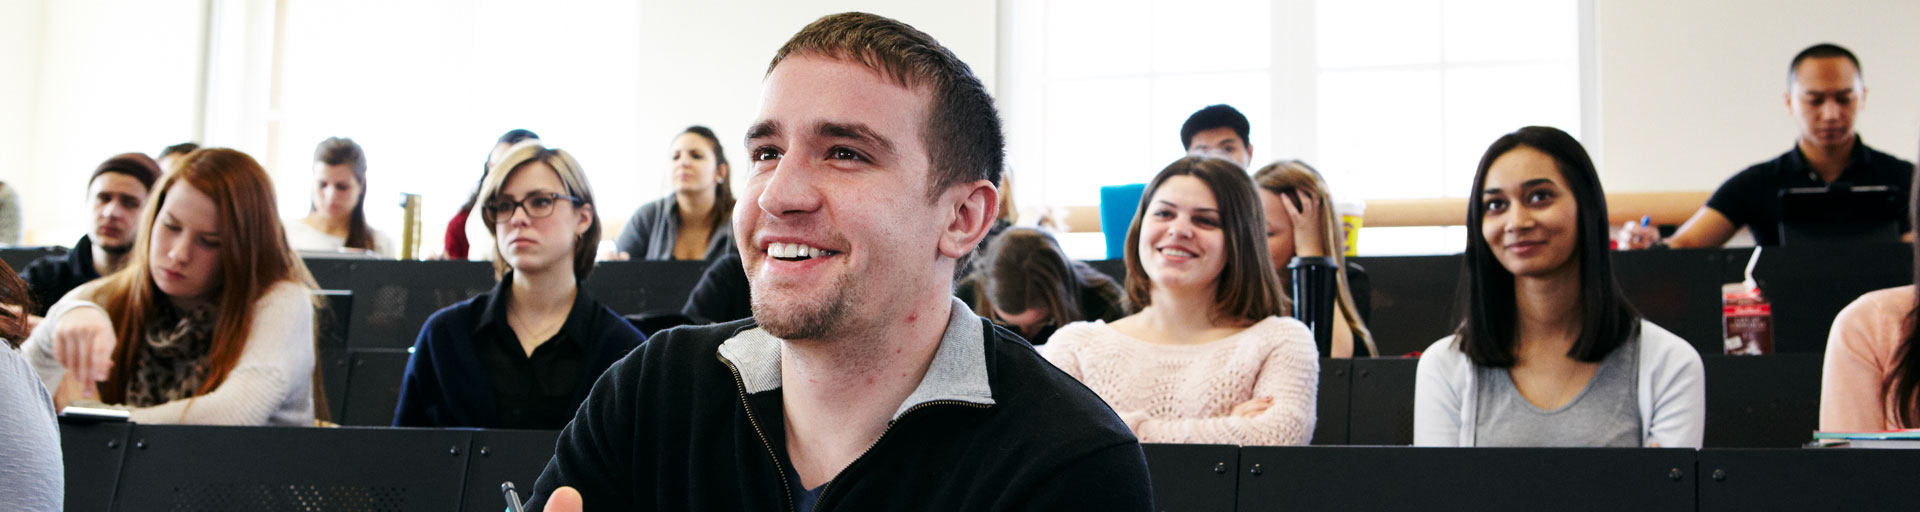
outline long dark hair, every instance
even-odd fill
[[[1920,423],[1920,350],[1914,349],[1920,336],[1920,302],[1916,302],[1916,307],[1906,314],[1907,332],[1895,354],[1895,365],[1882,382],[1882,391],[1893,411],[1896,425],[1904,428]],[[1913,198],[1920,195],[1920,173],[1916,173],[1910,190],[1909,219],[1920,219],[1920,203]],[[1920,239],[1913,243],[1916,257],[1914,261],[1916,284],[1920,284]]]
[[[717,168],[724,168],[728,171],[715,185],[715,200],[708,216],[710,229],[717,231],[728,224],[736,201],[731,192],[731,188],[725,178],[731,175],[731,169],[726,159],[722,145],[713,131],[705,126],[694,125],[685,129],[680,135],[691,134],[697,135],[708,142]]]
[[[365,217],[365,198],[367,191],[367,163],[363,148],[350,138],[329,137],[316,146],[314,160],[329,166],[350,164],[356,181],[361,189],[350,217],[344,247],[369,250],[378,250]],[[310,204],[310,211],[318,206]]]
[[[975,281],[981,283],[982,305],[1010,312],[1024,312],[1036,307],[1047,308],[1048,325],[1063,326],[1076,321],[1087,320],[1080,298],[1085,284],[1072,259],[1067,256],[1054,237],[1045,231],[1028,227],[1013,227],[1004,231],[987,246],[975,271]],[[980,308],[983,315],[996,316],[990,309]]]
[[[1638,333],[1640,315],[1625,298],[1611,271],[1608,218],[1604,192],[1589,154],[1577,140],[1559,129],[1530,125],[1498,138],[1486,151],[1478,165],[1468,202],[1467,225],[1468,240],[1456,303],[1466,308],[1455,333],[1458,346],[1477,365],[1485,367],[1510,367],[1516,362],[1514,326],[1517,312],[1513,275],[1497,260],[1482,233],[1485,183],[1490,166],[1501,156],[1522,146],[1543,152],[1553,159],[1577,207],[1576,228],[1577,245],[1572,256],[1579,258],[1581,332],[1567,356],[1583,362],[1597,362]]]
[[[9,308],[0,307],[0,339],[16,348],[22,343],[29,333],[27,322],[27,312],[34,310],[35,306],[26,284],[6,262],[0,260],[0,304],[16,306],[21,309],[16,310]]]
[[[459,209],[463,212],[471,212],[479,200],[480,189],[484,184],[491,162],[492,148],[488,153],[489,161],[483,161],[482,172],[479,179],[469,197]],[[525,140],[540,138],[537,134],[525,129],[513,129],[500,136],[496,141],[495,148],[502,144],[511,146]]]
[[[1258,323],[1268,317],[1288,315],[1291,300],[1281,290],[1264,244],[1264,217],[1252,181],[1241,167],[1230,161],[1207,157],[1183,157],[1164,168],[1145,189],[1126,237],[1125,261],[1127,268],[1125,291],[1129,311],[1136,313],[1151,303],[1152,280],[1145,272],[1139,252],[1142,223],[1157,190],[1170,178],[1176,176],[1193,176],[1207,185],[1218,204],[1224,241],[1225,264],[1215,280],[1214,304],[1217,317],[1208,319],[1236,318]]]

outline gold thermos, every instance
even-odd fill
[[[422,195],[403,192],[401,205],[403,209],[403,227],[400,256],[400,260],[420,260],[421,230],[421,209]]]

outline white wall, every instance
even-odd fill
[[[4,103],[8,121],[0,125],[0,138],[6,139],[0,149],[23,149],[20,164],[10,167],[2,179],[21,184],[28,244],[68,244],[89,229],[85,185],[94,167],[114,154],[125,152],[155,152],[172,143],[190,139],[193,128],[203,14],[203,0],[164,0],[133,2],[110,0],[64,0],[8,3],[5,47],[18,43],[38,53],[24,59],[14,50],[4,51],[7,78],[0,79],[0,90],[21,92],[31,106],[23,110],[9,97]],[[27,26],[15,34],[16,25]]]
[[[13,164],[0,166],[0,180],[15,188],[28,208],[39,202],[29,199],[40,188],[34,166],[35,144],[31,137],[35,129],[41,55],[42,20],[50,0],[15,0],[0,2],[0,155],[9,155]],[[26,224],[31,227],[37,219],[34,211],[24,211]]]
[[[1853,50],[1861,60],[1869,94],[1855,125],[1868,145],[1912,162],[1920,148],[1920,29],[1920,2],[1902,0],[1595,0],[1598,19],[1602,172],[1609,192],[1711,190],[1740,169],[1790,150],[1797,134],[1784,104],[1786,69],[1794,53],[1817,42],[1834,42]]]
[[[995,85],[996,57],[996,2],[992,0],[963,0],[939,2],[907,2],[872,0],[832,1],[726,0],[699,2],[646,0],[641,3],[640,35],[643,51],[640,66],[646,76],[635,93],[640,100],[641,136],[634,149],[644,156],[640,189],[661,197],[667,193],[667,147],[673,135],[691,124],[710,126],[721,139],[736,174],[744,172],[743,134],[757,110],[762,79],[769,61],[780,45],[808,23],[824,15],[844,11],[864,11],[898,19],[930,34],[967,63],[990,89]]]
[[[1788,150],[1795,132],[1782,104],[1785,64],[1794,52],[1814,42],[1830,41],[1849,46],[1863,59],[1870,94],[1857,126],[1872,146],[1914,160],[1920,133],[1920,30],[1920,2],[1893,0],[1592,0],[1598,92],[1597,131],[1588,134],[1611,191],[1710,190],[1735,171]],[[123,151],[151,151],[192,137],[203,18],[208,0],[0,0],[0,101],[0,153],[16,156],[0,178],[23,189],[29,243],[67,244],[88,227],[82,193],[87,172],[106,156]],[[691,123],[714,127],[736,161],[744,157],[737,141],[755,111],[763,68],[780,43],[806,23],[832,11],[865,10],[901,19],[935,36],[967,61],[991,88],[1018,48],[1001,48],[999,25],[1005,18],[996,0],[940,2],[720,0],[705,2],[641,0],[630,36],[640,44],[631,96],[601,102],[609,119],[631,119],[631,154],[585,162],[597,178],[608,220],[624,217],[631,205],[666,193],[663,150],[672,134]],[[209,121],[210,136],[253,147],[265,127],[223,137],[221,116]],[[470,186],[469,165],[460,165],[460,190]],[[223,0],[234,6],[253,6],[254,0]],[[428,216],[429,232],[445,221]],[[268,23],[271,17],[235,15]]]

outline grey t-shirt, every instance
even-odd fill
[[[63,510],[64,471],[59,432],[50,395],[22,353],[4,340],[0,340],[0,462],[0,501],[10,510]]]
[[[1507,368],[1477,368],[1477,416],[1475,420],[1475,445],[1483,447],[1638,447],[1642,445],[1641,414],[1636,396],[1638,372],[1638,339],[1623,344],[1604,359],[1584,389],[1565,405],[1551,410],[1541,409],[1530,402],[1516,389]]]

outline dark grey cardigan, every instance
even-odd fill
[[[616,241],[618,250],[626,253],[634,260],[672,260],[680,222],[674,195],[669,196],[644,204],[635,211]],[[722,222],[712,230],[703,260],[712,261],[735,249],[730,222]]]

